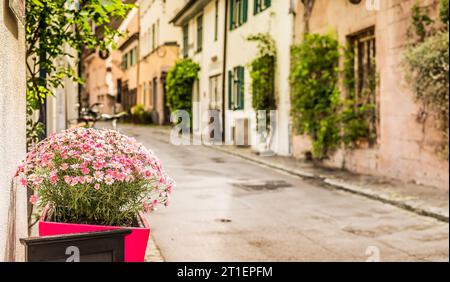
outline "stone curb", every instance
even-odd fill
[[[150,233],[149,240],[147,246],[145,259],[143,260],[146,262],[164,262],[165,260],[157,246],[152,235]]]
[[[302,178],[313,179],[321,182],[327,186],[336,189],[341,190],[362,196],[388,204],[413,212],[420,215],[430,217],[448,223],[449,221],[449,212],[437,207],[425,206],[417,201],[398,198],[393,197],[387,194],[362,187],[357,185],[351,184],[339,179],[328,178],[321,175],[308,172],[269,162],[257,157],[250,157],[239,153],[224,149],[219,146],[214,146],[204,145],[206,147],[232,155],[236,156],[241,158],[267,167],[285,172]]]

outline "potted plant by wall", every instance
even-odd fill
[[[76,128],[51,136],[38,144],[31,150],[17,172],[21,184],[36,191],[30,200],[43,213],[39,222],[39,235],[42,236],[90,232],[128,228],[133,231],[125,239],[125,261],[143,261],[150,230],[144,214],[152,211],[159,205],[168,205],[170,196],[174,183],[166,174],[160,162],[155,155],[133,139],[112,130],[100,130],[89,128]]]

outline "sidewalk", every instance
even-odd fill
[[[402,182],[397,180],[382,177],[378,177],[367,175],[361,175],[342,170],[323,168],[315,166],[311,163],[301,161],[291,157],[283,157],[277,156],[263,157],[259,156],[252,152],[250,148],[240,148],[233,146],[208,146],[211,148],[275,169],[304,178],[322,182],[323,185],[330,188],[338,189],[357,194],[373,199],[397,206],[404,209],[426,216],[432,217],[445,222],[449,222],[449,196],[448,191],[434,187]]]

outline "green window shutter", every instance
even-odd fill
[[[243,18],[242,16],[243,22],[241,23],[243,23],[247,22],[248,14],[248,0],[243,0]]]
[[[239,67],[239,91],[238,95],[239,99],[239,103],[238,105],[239,109],[244,109],[245,90],[245,71],[244,67]]]
[[[234,11],[233,7],[234,3],[234,0],[231,0],[230,3],[230,14],[229,23],[230,27],[229,25],[230,30],[232,30],[234,25],[233,23],[234,21]]]
[[[271,6],[271,0],[264,0],[265,2],[265,8],[267,8]]]
[[[228,108],[231,110],[233,110],[232,94],[233,84],[233,75],[232,71],[228,71]]]
[[[254,15],[258,13],[258,0],[254,0]]]

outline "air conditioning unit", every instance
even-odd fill
[[[234,145],[237,146],[242,147],[246,147],[250,146],[250,120],[247,118],[242,118],[240,119],[236,119],[235,121],[235,125],[233,128],[233,135]]]

